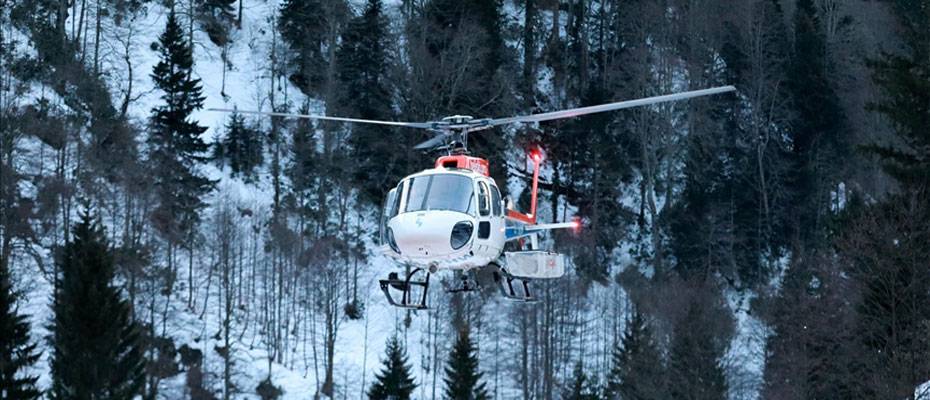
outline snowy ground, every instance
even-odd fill
[[[930,380],[916,387],[914,394],[914,400],[930,400]]]

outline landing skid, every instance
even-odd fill
[[[529,279],[517,277],[510,274],[501,266],[499,273],[495,273],[494,277],[499,284],[500,291],[502,296],[513,301],[528,302],[535,302],[538,300],[531,295],[529,284],[530,283]]]
[[[397,273],[390,273],[387,280],[379,280],[379,284],[389,303],[394,306],[407,309],[422,310],[429,309],[426,303],[428,293],[430,273],[422,268],[415,268],[407,275],[405,279],[399,279]],[[392,289],[401,293],[400,301],[396,301],[391,293]],[[415,280],[414,277],[421,272],[425,274],[425,278],[421,280]],[[414,288],[419,288],[423,293],[419,296],[415,296]]]
[[[422,268],[414,268],[404,279],[400,279],[397,273],[393,272],[389,274],[387,279],[379,280],[380,287],[388,302],[394,306],[407,309],[420,310],[430,309],[426,303],[429,289],[430,272]],[[511,275],[503,268],[497,268],[493,275],[494,279],[498,284],[502,296],[508,300],[523,302],[535,302],[538,300],[531,294],[530,285],[530,279]],[[475,269],[461,274],[461,285],[455,288],[447,289],[446,293],[476,292],[482,289]],[[398,292],[400,294],[399,299],[395,297]]]

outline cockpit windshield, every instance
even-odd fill
[[[406,207],[403,209],[407,212],[431,210],[445,210],[466,213],[473,213],[473,186],[471,178],[455,174],[436,174],[412,178],[408,188]]]

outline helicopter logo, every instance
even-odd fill
[[[454,115],[437,121],[417,122],[398,122],[318,115],[222,109],[210,109],[214,111],[388,126],[430,130],[435,134],[432,138],[415,146],[415,149],[440,149],[447,154],[438,157],[433,167],[407,176],[388,192],[384,202],[380,224],[381,251],[408,268],[405,276],[400,278],[396,271],[378,283],[388,302],[395,306],[412,309],[426,309],[430,275],[443,270],[462,271],[462,285],[448,292],[465,292],[478,290],[477,270],[490,269],[503,297],[518,301],[534,301],[530,288],[532,280],[555,279],[564,276],[566,261],[563,255],[539,248],[538,239],[539,232],[556,229],[580,229],[581,221],[538,223],[537,216],[538,179],[543,156],[539,150],[532,151],[529,158],[533,164],[530,209],[527,214],[515,210],[510,202],[502,198],[497,184],[490,176],[489,162],[485,159],[471,156],[467,148],[468,134],[500,126],[521,123],[534,123],[719,94],[736,91],[733,86],[719,87],[515,117],[477,119],[467,115]],[[519,250],[505,251],[505,243],[517,241]]]

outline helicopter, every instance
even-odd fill
[[[434,133],[433,137],[415,146],[419,150],[439,149],[443,154],[437,158],[433,167],[407,176],[388,192],[381,210],[380,233],[380,251],[407,267],[403,278],[393,271],[378,283],[390,305],[415,310],[428,309],[427,298],[431,275],[444,270],[463,271],[461,286],[448,292],[466,292],[479,290],[477,271],[489,268],[504,298],[525,302],[536,301],[529,286],[533,280],[554,279],[564,276],[567,261],[564,255],[539,248],[538,233],[556,229],[581,229],[581,221],[538,223],[537,198],[539,176],[543,155],[539,149],[530,150],[529,158],[533,164],[530,209],[526,214],[516,210],[512,200],[503,198],[496,182],[490,176],[490,165],[486,159],[470,155],[467,145],[469,134],[499,126],[522,123],[535,123],[732,92],[736,90],[734,86],[722,86],[637,99],[514,117],[480,119],[465,115],[453,115],[436,121],[418,122],[385,121],[321,115],[223,109],[209,109],[212,111],[399,127],[428,130]],[[505,244],[515,241],[522,243],[528,240],[528,246],[517,246],[522,250],[506,251]]]

